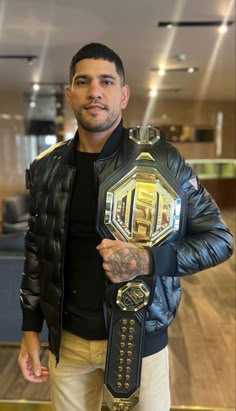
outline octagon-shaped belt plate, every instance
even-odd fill
[[[106,192],[106,200],[104,218],[103,224],[106,226],[115,238],[142,246],[152,246],[157,244],[167,236],[174,231],[178,231],[180,223],[181,203],[181,199],[177,193],[163,176],[159,172],[156,168],[137,165],[124,176],[116,183],[109,186]]]
[[[117,294],[117,298],[116,302],[119,307],[124,311],[137,311],[141,309],[147,305],[149,300],[150,293],[149,290],[145,284],[141,282],[128,282],[118,290]]]

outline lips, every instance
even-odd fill
[[[84,107],[86,108],[84,109],[89,110],[103,110],[107,108],[103,105],[99,104],[90,104]]]

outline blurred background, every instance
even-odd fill
[[[235,0],[129,0],[116,2],[109,0],[0,0],[0,274],[1,278],[0,305],[1,374],[0,379],[0,401],[20,401],[49,400],[49,386],[33,387],[23,382],[18,372],[16,363],[17,349],[20,339],[20,315],[18,293],[23,262],[23,245],[28,215],[28,198],[25,186],[25,170],[38,154],[56,142],[72,138],[76,129],[76,122],[64,99],[64,90],[68,83],[70,62],[73,55],[85,44],[91,42],[101,42],[114,49],[123,58],[126,74],[126,80],[131,90],[131,99],[123,115],[125,126],[150,125],[162,127],[167,137],[179,150],[189,164],[195,169],[205,186],[214,197],[230,227],[235,233],[235,180],[236,176],[235,139]],[[227,263],[204,274],[183,280],[184,294],[181,310],[170,332],[170,350],[172,394],[173,405],[217,409],[235,409],[235,262],[233,256]],[[42,337],[46,343],[46,330]],[[5,403],[2,409],[7,410]]]

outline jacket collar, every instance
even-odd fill
[[[123,126],[123,122],[121,119],[121,121],[117,127],[113,132],[106,142],[102,149],[102,150],[99,155],[98,159],[101,160],[109,157],[117,151],[121,144],[121,140],[125,129]],[[75,155],[77,144],[78,144],[79,136],[78,130],[77,130],[74,137],[70,140],[68,144],[67,149],[64,153],[63,156],[64,161],[72,165],[75,165]]]

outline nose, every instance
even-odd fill
[[[92,80],[89,85],[88,92],[88,98],[93,99],[101,99],[102,97],[102,90],[101,86],[98,81],[94,80]]]

